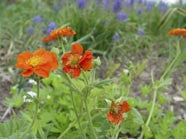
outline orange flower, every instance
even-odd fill
[[[81,72],[81,70],[86,71],[92,69],[92,64],[93,56],[91,51],[88,50],[87,49],[83,55],[83,47],[78,43],[72,45],[71,52],[66,53],[62,56],[62,60],[63,70],[64,72],[69,73],[71,74],[73,78],[79,77],[79,76]]]
[[[116,124],[120,124],[123,120],[123,113],[130,111],[130,107],[127,101],[125,101],[121,104],[118,104],[114,102],[112,102],[110,110],[107,114],[107,117],[110,122]]]
[[[182,28],[176,28],[178,29],[173,29],[168,32],[169,35],[177,35],[186,36],[186,29]]]
[[[32,75],[33,73],[37,75],[45,78],[49,76],[50,71],[57,69],[58,65],[57,57],[52,53],[48,51],[47,51],[43,48],[38,50],[33,53],[27,52],[22,52],[22,53],[18,55],[17,60],[17,64],[15,66],[20,69],[25,70],[20,74],[24,77],[28,77]]]
[[[65,28],[61,28],[54,30],[51,31],[49,36],[47,37],[45,37],[41,40],[44,42],[48,42],[56,39],[60,37],[72,36],[76,34],[76,32],[72,29],[70,28],[72,27],[63,27]]]

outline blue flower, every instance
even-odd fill
[[[145,33],[144,29],[138,29],[137,34],[141,36],[145,35]]]
[[[154,7],[155,6],[155,2],[151,1],[147,1],[149,2],[146,2],[146,7],[147,11],[151,11]]]
[[[32,19],[33,22],[35,23],[39,23],[43,22],[43,18],[39,16],[34,16]]]
[[[32,26],[30,26],[27,31],[29,35],[32,35],[34,32],[34,27]]]
[[[116,14],[116,18],[119,20],[123,21],[127,21],[128,19],[128,15],[124,12],[120,12]]]
[[[49,35],[52,30],[56,29],[56,26],[55,22],[51,21],[53,22],[50,22],[46,31],[46,34]]]
[[[160,0],[159,6],[159,10],[164,13],[165,12],[167,11],[167,7],[166,3],[165,3],[161,1]]]
[[[115,0],[112,8],[113,12],[119,11],[122,7],[122,0]]]
[[[137,14],[140,15],[142,14],[142,8],[138,8],[137,10]]]
[[[53,8],[56,14],[58,11],[58,5],[59,4],[55,3],[53,4]]]
[[[86,0],[76,0],[78,4],[78,6],[80,9],[84,9],[84,8],[86,4]]]
[[[116,34],[112,36],[112,40],[119,40],[120,39],[120,35]]]

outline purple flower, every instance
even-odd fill
[[[53,8],[56,14],[58,11],[58,5],[59,4],[55,3],[53,4]]]
[[[143,0],[138,0],[137,2],[140,4],[144,3],[143,2]]]
[[[155,6],[155,2],[151,1],[147,1],[149,2],[146,2],[146,7],[147,11],[151,11],[154,7]]]
[[[30,26],[27,31],[29,35],[32,35],[34,32],[34,27]]]
[[[110,3],[110,0],[103,0],[103,4],[105,8],[108,8]]]
[[[119,11],[122,7],[122,0],[115,0],[113,4],[112,11],[113,9],[113,12]]]
[[[159,6],[159,10],[164,13],[165,12],[167,11],[167,7],[166,3],[165,3],[162,1],[160,1]]]
[[[137,10],[137,14],[140,15],[142,14],[142,8],[138,8]]]
[[[52,30],[56,29],[56,26],[55,22],[51,21],[53,22],[50,22],[46,31],[46,34],[49,35]]]
[[[116,14],[116,18],[119,20],[123,21],[127,21],[128,19],[128,15],[124,12],[120,12]]]
[[[112,36],[112,40],[119,40],[120,39],[120,35],[116,34]]]
[[[32,19],[33,22],[35,23],[39,23],[43,22],[43,18],[39,16],[34,16]]]
[[[61,7],[65,5],[66,4],[65,1],[61,0],[60,3],[60,5]]]
[[[141,36],[145,35],[145,33],[144,29],[138,29],[137,34]]]
[[[134,2],[134,0],[127,0],[126,3],[127,6],[133,6]]]
[[[76,0],[77,3],[79,8],[81,9],[85,9],[84,8],[86,4],[86,0]]]

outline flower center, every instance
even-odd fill
[[[80,57],[81,59],[81,55],[74,54],[70,56],[68,60],[67,65],[69,65],[73,68],[78,68],[79,66],[79,62],[78,64]]]
[[[34,67],[39,66],[37,65],[41,64],[42,60],[41,57],[37,56],[35,56],[31,57],[30,59],[28,59],[27,63]]]
[[[111,111],[112,113],[117,115],[119,113],[120,109],[120,108],[116,103],[112,103],[111,107]]]

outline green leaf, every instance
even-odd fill
[[[140,113],[134,108],[132,108],[130,112],[127,113],[127,117],[125,118],[124,119],[123,123],[121,125],[121,131],[124,133],[130,133],[130,134],[135,136],[136,135],[140,133],[140,130],[139,130],[141,126],[144,122],[142,117]]]

